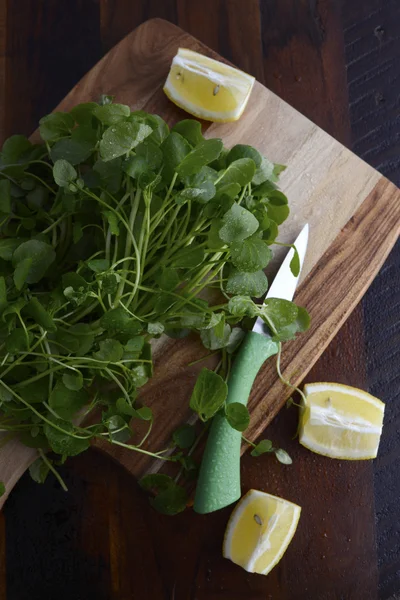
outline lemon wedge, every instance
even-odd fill
[[[164,87],[164,91],[168,98],[178,106],[194,116],[207,120],[221,122],[235,121],[239,119],[245,108],[254,84],[255,78],[237,69],[188,49],[180,48],[174,58]]]
[[[263,574],[268,574],[282,557],[295,533],[298,523],[301,511],[300,507],[281,498],[256,490],[250,490],[237,504],[230,517],[225,533],[223,548],[223,556],[231,560],[249,572]]]
[[[300,419],[299,440],[302,445],[315,452],[329,457],[352,460],[376,458],[382,431],[385,404],[382,401],[362,390],[345,385],[330,383],[314,383],[304,385],[305,401]]]

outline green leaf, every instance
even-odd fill
[[[301,307],[297,307],[297,316],[295,321],[285,326],[280,328],[277,336],[274,336],[274,339],[281,341],[286,341],[294,339],[297,333],[305,331],[309,329],[310,323],[310,317],[308,313],[305,309]]]
[[[142,489],[149,492],[158,493],[165,490],[169,487],[174,484],[173,479],[169,476],[164,474],[158,473],[148,474],[144,476],[139,480],[139,484]]]
[[[112,194],[117,193],[121,186],[122,174],[122,159],[118,157],[112,160],[109,160],[106,162],[102,160],[97,160],[93,167],[94,172],[100,176],[101,182],[102,187],[103,187]]]
[[[146,475],[139,481],[140,486],[147,491],[151,491],[156,494],[155,498],[151,498],[150,502],[155,509],[163,514],[170,515],[175,515],[185,510],[188,500],[186,492],[182,487],[177,485],[169,476],[159,473]]]
[[[242,187],[251,182],[253,177],[255,173],[256,167],[254,161],[250,158],[242,158],[230,163],[222,176],[219,181],[219,186],[226,185],[232,183],[237,183]]]
[[[139,328],[140,323],[135,319],[130,316],[125,309],[120,306],[112,309],[103,314],[100,320],[101,327],[108,331],[112,335],[123,332],[129,332],[132,328],[132,324],[137,325]]]
[[[97,360],[109,363],[110,362],[117,362],[121,360],[124,354],[124,350],[122,344],[118,341],[114,339],[107,339],[99,342],[99,351],[95,352],[93,355]]]
[[[56,183],[61,187],[68,187],[70,183],[74,183],[77,177],[77,172],[73,166],[67,161],[63,159],[60,159],[55,162],[53,169],[53,176]]]
[[[225,196],[229,198],[234,199],[240,193],[241,187],[238,183],[229,183],[222,185],[218,184],[216,195],[216,199],[219,199]]]
[[[203,248],[195,246],[189,246],[176,253],[172,262],[173,267],[178,268],[192,268],[196,267],[202,263],[205,256]]]
[[[175,171],[179,164],[181,164],[185,157],[191,151],[191,147],[187,141],[179,134],[175,132],[171,132],[162,144],[161,147],[164,159],[163,176],[169,184],[174,175]]]
[[[278,191],[275,191],[272,197],[270,196],[266,205],[268,214],[268,217],[278,225],[282,224],[287,218],[290,212],[290,210],[287,204],[287,199],[285,195]]]
[[[56,142],[51,149],[51,158],[54,163],[60,160],[64,160],[73,165],[77,165],[84,162],[92,154],[93,148],[93,144],[90,142],[78,141],[67,137]]]
[[[148,333],[151,335],[155,336],[160,335],[162,334],[164,330],[164,326],[162,323],[158,322],[153,322],[155,323],[148,323],[147,328]]]
[[[241,241],[249,237],[256,232],[259,226],[258,220],[256,218],[252,213],[243,207],[236,204],[233,205],[223,216],[223,225],[220,230],[219,233],[220,238],[225,242],[229,243]]]
[[[162,151],[159,146],[155,142],[150,139],[146,139],[146,140],[137,146],[135,150],[137,156],[145,160],[148,168],[149,169],[154,171],[159,169],[161,167],[163,160],[163,155]]]
[[[88,102],[86,103],[82,103],[75,106],[71,109],[70,114],[78,124],[85,124],[91,121],[91,118],[95,109],[98,107],[98,104],[94,102]]]
[[[122,121],[125,121],[130,115],[130,110],[129,106],[121,104],[108,104],[101,106],[97,106],[93,111],[94,116],[101,122],[106,125],[113,125]]]
[[[157,275],[156,279],[157,283],[162,290],[171,291],[175,290],[179,284],[180,280],[178,275],[175,269],[168,267],[162,267],[161,272]]]
[[[149,166],[145,158],[141,156],[130,156],[124,163],[123,168],[124,172],[128,175],[133,179],[139,179],[140,176],[149,172]]]
[[[21,135],[14,135],[5,140],[2,148],[1,155],[2,162],[4,165],[8,165],[17,163],[21,157],[29,151],[32,147],[31,143],[25,136]]]
[[[36,186],[33,190],[29,192],[26,196],[27,205],[33,210],[37,210],[43,208],[48,199],[49,193],[47,189],[41,186]]]
[[[136,336],[132,338],[128,340],[128,341],[125,345],[125,349],[129,352],[141,352],[143,348],[145,340],[143,336]]]
[[[145,124],[151,127],[152,131],[151,135],[149,137],[149,141],[153,142],[159,146],[167,137],[169,134],[169,128],[166,122],[158,115],[145,113],[144,120]],[[130,117],[134,119],[134,113]]]
[[[240,242],[233,243],[231,247],[231,258],[234,265],[239,271],[254,272],[264,269],[268,264],[272,258],[273,254],[271,250],[263,240],[256,236],[252,236]]]
[[[279,462],[283,464],[288,465],[292,464],[292,460],[288,453],[285,450],[281,449],[277,449],[274,451],[275,455]]]
[[[290,268],[292,273],[294,277],[298,277],[298,276],[300,272],[300,259],[299,254],[296,247],[294,246],[293,245],[294,253],[293,257],[290,263]]]
[[[228,388],[226,382],[217,374],[213,371],[203,368],[198,377],[190,400],[190,408],[197,413],[202,421],[206,421],[212,417],[224,405],[228,392]]]
[[[231,331],[229,324],[224,324],[223,329],[217,326],[210,329],[202,329],[200,335],[203,345],[208,349],[212,350],[212,351],[226,347],[228,345]]]
[[[125,154],[142,142],[145,138],[151,134],[152,130],[149,126],[141,123],[133,122],[120,122],[108,128],[103,135],[99,146],[101,157],[106,162],[116,158]]]
[[[108,259],[93,259],[89,261],[88,261],[87,265],[93,272],[97,273],[101,273],[107,271],[110,267],[110,263]]]
[[[5,308],[6,308],[8,303],[7,300],[7,289],[6,282],[4,276],[0,276],[0,314],[2,313]]]
[[[0,497],[4,495],[6,491],[6,489],[4,484],[1,480],[0,483]]]
[[[245,295],[258,298],[265,294],[268,288],[268,281],[263,271],[249,272],[251,273],[233,270],[229,276],[226,285],[226,289],[227,293],[235,295]]]
[[[238,402],[234,402],[226,405],[225,410],[225,415],[228,422],[233,429],[240,431],[246,430],[249,425],[250,421],[250,415],[248,410],[246,406]]]
[[[77,391],[81,390],[83,386],[83,377],[80,371],[68,369],[62,376],[62,381],[64,385],[68,390]]]
[[[236,328],[232,328],[232,329],[226,349],[229,354],[233,354],[237,349],[240,345],[244,338],[246,334],[245,333],[240,327],[234,327]]]
[[[256,457],[266,453],[271,453],[273,450],[273,446],[271,441],[266,439],[262,440],[253,448],[250,455]]]
[[[297,306],[291,301],[275,298],[267,298],[264,303],[261,310],[261,316],[266,319],[267,323],[271,324],[273,328],[277,331],[278,335],[280,330],[296,322],[298,311]]]
[[[60,419],[51,418],[53,425],[51,425],[45,422],[44,428],[44,432],[51,448],[54,452],[63,456],[76,456],[89,448],[90,443],[88,438],[84,438],[76,432],[75,427],[70,422]],[[53,426],[54,425],[58,427],[59,429]]]
[[[76,244],[83,236],[83,231],[82,224],[79,222],[75,222],[73,225],[73,243]]]
[[[178,204],[183,204],[189,200],[195,200],[198,202],[205,203],[214,197],[216,190],[214,185],[211,181],[208,181],[201,183],[199,188],[187,188],[178,193],[175,197],[175,202]]]
[[[48,475],[50,471],[49,465],[44,462],[41,458],[37,458],[30,466],[29,469],[29,473],[32,479],[37,483],[42,484],[45,482]]]
[[[151,421],[153,418],[153,414],[150,408],[145,406],[135,410],[135,416],[145,421]]]
[[[98,281],[101,282],[101,288],[104,293],[108,294],[112,294],[116,292],[118,287],[118,282],[117,275],[112,273],[110,274],[104,274],[97,278]]]
[[[219,232],[223,224],[222,219],[213,218],[211,222],[211,226],[208,233],[207,242],[208,248],[211,250],[217,250],[225,246],[225,242],[219,237]]]
[[[252,318],[259,315],[259,307],[254,303],[250,297],[246,296],[235,296],[229,300],[228,305],[228,309],[233,316],[237,316],[242,317],[246,316]]]
[[[24,239],[20,238],[8,238],[4,239],[0,239],[0,258],[7,261],[11,261],[13,256],[14,251],[23,243]]]
[[[23,309],[29,316],[33,318],[35,322],[48,332],[56,332],[57,327],[51,316],[36,297],[32,297],[28,303]]]
[[[10,181],[6,179],[0,179],[0,213],[5,214],[11,214],[11,188]]]
[[[216,159],[220,154],[223,147],[222,139],[210,139],[203,141],[194,148],[181,162],[176,169],[181,178],[184,178],[194,174],[200,170],[204,166]]]
[[[95,337],[90,325],[83,323],[78,323],[69,328],[69,335],[75,340],[76,344],[76,352],[77,356],[83,356],[88,353],[91,349],[93,345]]]
[[[252,183],[255,185],[259,185],[271,178],[273,171],[273,164],[269,160],[263,157],[261,163],[256,170],[252,179]]]
[[[49,397],[49,405],[57,414],[61,418],[65,420],[70,420],[88,401],[88,395],[86,391],[80,388],[75,389],[65,386],[64,375],[62,380],[58,380]],[[69,384],[72,380],[68,380]]]
[[[18,291],[22,289],[28,277],[32,262],[32,258],[27,258],[19,262],[19,263],[15,269],[13,278],[15,286]]]
[[[11,354],[28,351],[30,346],[31,341],[33,340],[33,336],[29,332],[28,337],[25,332],[22,328],[17,328],[12,331],[7,337],[5,341],[6,350]]]
[[[260,153],[256,149],[251,146],[241,144],[237,144],[231,149],[227,155],[226,160],[228,165],[237,160],[244,158],[248,158],[253,160],[256,168],[260,167],[262,161],[262,157]]]
[[[199,121],[192,119],[185,119],[175,124],[171,131],[176,132],[186,139],[192,146],[196,146],[203,142],[204,139],[202,134],[201,125]]]
[[[273,174],[273,178],[270,178],[274,180],[274,181],[279,179],[280,174],[284,171],[285,171],[287,167],[284,165],[274,163]]]
[[[182,449],[190,448],[193,444],[195,440],[196,436],[195,428],[193,425],[185,424],[174,431],[172,438],[175,445]]]
[[[68,135],[74,127],[75,123],[73,116],[71,114],[59,112],[54,112],[40,119],[39,124],[39,131],[41,136],[44,141],[55,141],[59,138]]]
[[[14,267],[23,267],[23,275],[27,283],[31,284],[39,282],[43,277],[50,266],[55,260],[56,254],[53,247],[39,240],[32,239],[19,245],[18,248],[14,251],[12,260]],[[20,279],[17,283],[21,283]]]

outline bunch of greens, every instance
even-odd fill
[[[152,426],[152,412],[138,401],[138,392],[152,374],[151,339],[162,334],[180,338],[195,329],[209,351],[223,350],[219,375],[207,371],[205,377],[227,378],[231,356],[243,336],[238,324],[246,317],[263,316],[277,340],[290,339],[307,325],[307,313],[290,302],[272,299],[259,307],[251,298],[260,298],[269,286],[263,270],[272,258],[271,245],[276,241],[279,226],[289,215],[288,201],[276,184],[283,167],[270,162],[250,146],[238,145],[227,151],[220,139],[204,139],[198,121],[183,120],[170,129],[162,118],[115,103],[105,96],[99,103],[80,104],[67,113],[53,113],[40,120],[41,144],[34,144],[19,134],[5,141],[0,159],[0,430],[39,450],[42,459],[30,471],[40,482],[55,465],[45,454],[51,449],[60,462],[87,449],[92,438],[102,438],[136,451],[153,454],[143,447]],[[132,442],[134,420],[148,421],[148,432],[141,441]],[[189,456],[159,452],[154,457],[179,461],[186,469]],[[200,402],[202,419],[215,413],[205,395]],[[174,442],[187,448],[188,434],[181,431]],[[99,407],[98,418],[85,426],[85,417]],[[233,426],[242,427],[235,415],[231,416]],[[299,269],[296,255],[291,268]],[[218,410],[224,401],[223,392],[218,401]],[[164,486],[167,496],[172,486]]]

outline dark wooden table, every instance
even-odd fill
[[[104,456],[93,451],[69,461],[62,471],[71,491],[65,495],[51,478],[41,487],[24,477],[11,495],[0,518],[0,600],[82,600],[235,599],[386,600],[400,598],[400,572],[399,435],[400,247],[396,247],[363,301],[329,347],[307,379],[341,381],[368,389],[388,403],[380,455],[373,464],[329,461],[305,452],[290,438],[295,426],[296,412],[281,412],[267,433],[294,456],[295,466],[285,470],[273,461],[243,458],[243,484],[282,494],[289,490],[305,508],[298,532],[284,559],[268,578],[247,575],[221,558],[221,540],[229,510],[203,518],[189,512],[171,519],[152,512],[133,479]],[[145,19],[158,16],[176,23],[257,78],[399,185],[400,181],[400,124],[399,113],[400,5],[398,0],[347,0],[343,5],[333,0],[81,0],[0,0],[0,140],[13,133],[31,133],[41,116],[49,112],[87,70],[114,44]]]

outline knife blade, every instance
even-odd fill
[[[218,413],[213,418],[201,465],[194,501],[194,511],[204,514],[216,511],[235,502],[241,496],[240,475],[240,460],[241,432],[232,428],[223,414]],[[259,318],[255,323],[253,330],[247,333],[236,358],[228,382],[227,404],[238,402],[246,406],[255,377],[266,360],[278,352],[279,344],[272,337],[263,320]],[[306,252],[309,228],[307,223],[303,228],[294,243],[299,256],[300,268],[297,276],[293,275],[290,266],[294,253],[293,247],[287,254],[271,286],[265,299],[276,298],[287,300],[292,300],[298,283]]]

